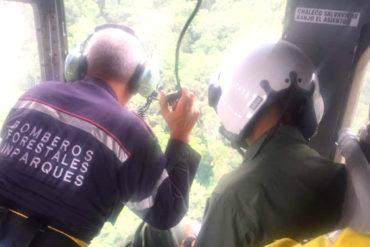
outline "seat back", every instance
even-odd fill
[[[370,166],[366,156],[370,157],[369,155],[365,155],[361,147],[357,136],[347,128],[340,131],[338,142],[341,153],[346,158],[347,172],[347,178],[348,178],[345,202],[343,213],[343,218],[344,226],[348,226],[360,232],[370,232]],[[362,145],[370,145],[370,144],[362,143]]]

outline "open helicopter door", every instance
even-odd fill
[[[324,156],[330,158],[334,158],[336,151],[335,141],[337,140],[338,132],[342,125],[356,66],[358,62],[370,44],[370,0],[288,0],[284,27],[283,38],[295,44],[306,52],[310,57],[318,69],[318,74],[321,92],[323,96],[325,105],[325,114],[317,135],[312,140],[311,145]]]

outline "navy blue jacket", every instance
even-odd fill
[[[44,82],[25,93],[10,112],[1,132],[2,141],[0,145],[0,200],[11,207],[18,208],[32,215],[46,217],[50,224],[82,240],[89,241],[93,235],[97,234],[104,223],[117,208],[121,208],[123,204],[127,205],[147,222],[160,229],[170,228],[179,222],[187,210],[189,190],[201,157],[185,143],[175,140],[170,140],[165,155],[161,151],[156,138],[142,119],[132,112],[119,104],[113,91],[106,83],[97,79],[91,79],[68,84],[57,82]]]

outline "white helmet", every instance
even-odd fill
[[[297,47],[289,42],[280,40],[276,43],[263,44],[252,49],[245,46],[235,49],[223,62],[216,73],[211,80],[209,90],[209,104],[214,107],[222,123],[224,129],[229,133],[242,139],[247,129],[253,127],[253,121],[258,117],[258,113],[264,109],[270,104],[280,95],[290,92],[289,97],[302,97],[300,102],[304,102],[304,113],[300,120],[300,128],[305,138],[308,139],[315,133],[322,118],[324,110],[324,104],[320,93],[318,80],[315,74],[315,69],[310,59]]]

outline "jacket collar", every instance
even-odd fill
[[[280,124],[279,126],[273,128],[265,133],[254,142],[248,149],[244,159],[244,163],[248,162],[254,159],[260,152],[268,141],[275,136],[278,135],[284,138],[290,138],[297,139],[300,141],[307,142],[304,138],[299,129],[293,126]]]
[[[85,81],[90,82],[102,89],[106,91],[111,95],[117,100],[118,100],[117,96],[113,89],[103,80],[98,78],[90,78],[85,80]]]

